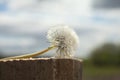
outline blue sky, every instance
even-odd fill
[[[109,42],[120,43],[120,26],[120,10],[118,6],[113,8],[108,8],[108,5],[107,8],[95,8],[94,9],[93,4],[97,4],[92,0],[51,0],[53,1],[45,0],[0,0],[0,49],[1,51],[6,52],[7,55],[10,55],[9,53],[14,53],[12,55],[16,55],[16,53],[27,53],[37,51],[44,48],[48,47],[49,43],[47,42],[46,35],[47,30],[52,26],[56,25],[63,24],[67,25],[71,27],[76,31],[80,38],[80,45],[78,50],[76,54],[76,56],[84,57],[90,54],[90,50],[91,51],[97,46],[101,45],[102,43]],[[99,3],[103,4],[105,0],[101,0]]]
[[[5,11],[6,9],[6,8],[5,4],[0,4],[0,11]]]

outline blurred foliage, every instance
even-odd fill
[[[4,57],[3,53],[4,54],[1,50],[0,53],[0,58],[3,58]]]
[[[105,66],[105,65],[101,67],[102,66],[96,67],[99,65],[95,66],[94,64],[91,64],[91,60],[89,59],[85,59],[83,63],[83,80],[120,80],[120,68],[115,66]]]
[[[108,43],[104,44],[104,45],[99,47],[93,51],[92,52],[91,56],[90,57],[92,63],[96,66],[120,66],[120,45],[116,45],[112,43]]]

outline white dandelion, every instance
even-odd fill
[[[54,57],[61,58],[67,58],[72,57],[76,50],[79,43],[79,39],[77,35],[74,30],[67,26],[65,26],[61,25],[63,26],[58,26],[51,28],[48,32],[47,39],[48,37],[48,40],[52,43],[50,44],[56,46],[57,50],[56,48],[56,56]]]
[[[44,50],[29,54],[17,56],[9,57],[1,59],[0,60],[6,60],[15,59],[19,59],[30,58],[35,57],[39,55],[44,54],[44,53],[56,48],[56,56],[54,57],[59,58],[68,58],[72,57],[75,52],[76,49],[78,44],[79,44],[79,39],[77,35],[74,31],[74,30],[70,28],[67,26],[56,26],[58,27],[54,27],[49,30],[48,31],[47,37],[50,42],[51,42],[51,46],[46,49],[44,49]]]

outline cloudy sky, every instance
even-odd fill
[[[37,51],[41,49],[46,48],[49,44],[47,41],[46,37],[46,33],[48,29],[52,26],[62,24],[67,25],[71,27],[76,31],[80,38],[80,46],[76,54],[80,56],[80,57],[84,57],[90,54],[90,51],[101,44],[107,42],[111,42],[120,43],[120,26],[120,0],[70,0],[0,0],[0,51],[5,53],[9,56],[12,52],[13,54],[11,55],[16,55],[16,53],[20,53],[22,54]]]

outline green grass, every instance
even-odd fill
[[[86,66],[84,67],[83,68],[83,74],[91,76],[102,75],[100,76],[105,75],[107,75],[120,74],[120,68],[116,67],[100,67],[88,66],[89,67]]]
[[[93,76],[102,75],[100,76],[105,75],[109,75],[120,74],[120,67],[111,66],[101,67],[97,67],[93,65],[88,61],[84,61],[86,62],[82,62],[84,63],[83,66],[83,75]]]
[[[83,80],[120,80],[120,75],[119,77],[120,73],[120,67],[110,66],[102,67],[98,66],[100,67],[97,67],[93,65],[92,65],[90,61],[83,61]]]

